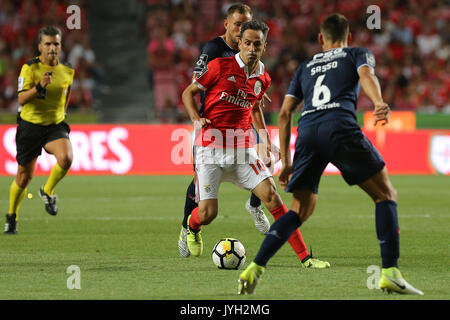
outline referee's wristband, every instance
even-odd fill
[[[40,82],[36,85],[36,89],[38,94],[38,98],[41,99],[45,99],[46,95],[46,88],[43,88],[40,83]]]

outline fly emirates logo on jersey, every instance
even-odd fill
[[[239,89],[238,88],[237,95],[233,95],[229,94],[228,93],[223,91],[220,96],[219,99],[221,100],[235,105],[241,107],[248,109],[252,108],[252,102],[247,100],[246,101],[247,95],[247,93]]]
[[[133,164],[133,156],[129,149],[125,143],[129,137],[129,132],[126,128],[118,127],[112,127],[103,129],[99,128],[91,129],[72,129],[70,136],[74,157],[70,171],[71,173],[90,174],[104,173],[109,174],[125,174],[129,172]],[[16,152],[15,136],[16,132],[16,127],[11,127],[4,132],[2,139],[4,149],[9,155],[9,159],[2,159],[2,165],[7,174],[15,175],[18,166],[15,160]],[[42,154],[38,157],[36,165],[36,170],[46,173],[50,171],[56,161],[54,157],[42,150]]]

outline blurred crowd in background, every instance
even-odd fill
[[[377,61],[376,73],[380,79],[384,98],[394,110],[412,110],[422,112],[450,112],[450,6],[448,1],[422,1],[418,0],[400,1],[391,0],[373,1],[358,0],[338,1],[316,0],[250,0],[245,2],[253,9],[255,19],[260,19],[266,22],[270,28],[267,49],[263,61],[272,79],[272,84],[268,93],[273,102],[265,107],[266,116],[278,111],[292,76],[298,65],[321,49],[317,42],[317,36],[321,20],[330,13],[338,12],[349,18],[353,41],[350,45],[368,47],[374,54]],[[204,0],[142,0],[147,5],[147,17],[144,31],[148,38],[148,57],[150,85],[155,89],[155,106],[162,121],[177,122],[186,120],[180,96],[182,91],[191,81],[193,66],[204,43],[224,33],[223,21],[226,10],[234,1]],[[381,30],[369,30],[366,24],[368,17],[367,6],[377,4],[381,10]],[[372,110],[369,98],[361,92],[358,103],[358,110]]]
[[[272,100],[264,109],[267,116],[278,111],[292,76],[298,65],[321,49],[317,42],[320,21],[331,12],[340,12],[349,18],[353,41],[349,46],[362,46],[371,49],[376,58],[376,73],[380,80],[384,98],[394,110],[410,110],[433,113],[440,112],[450,113],[450,5],[448,0],[410,1],[388,0],[375,1],[359,0],[328,1],[324,0],[244,0],[253,10],[255,19],[262,19],[270,27],[267,50],[262,59],[273,81],[268,93]],[[193,67],[204,43],[224,33],[223,21],[226,9],[236,1],[206,0],[137,0],[145,8],[146,16],[140,28],[147,44],[148,70],[148,83],[153,93],[149,102],[155,109],[158,121],[168,123],[188,121],[181,100],[181,92],[191,82]],[[78,110],[90,110],[95,102],[95,93],[104,81],[101,66],[89,44],[87,29],[67,31],[65,27],[67,17],[66,8],[73,2],[61,0],[0,0],[0,110],[17,111],[17,79],[21,66],[32,57],[40,55],[37,49],[37,33],[43,25],[60,25],[63,32],[62,59],[72,64],[76,71],[69,107]],[[368,5],[376,4],[381,10],[381,29],[369,30],[366,23],[371,13],[366,12]],[[371,110],[372,106],[369,99],[361,92],[358,103],[358,110]],[[86,13],[82,9],[82,25],[88,27]],[[76,1],[82,7],[85,1]]]

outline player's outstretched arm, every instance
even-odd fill
[[[298,100],[291,96],[285,96],[282,105],[279,115],[278,120],[279,133],[280,141],[280,152],[282,164],[282,168],[279,176],[279,180],[280,186],[284,189],[286,188],[289,181],[289,177],[292,172],[292,167],[290,151],[290,142],[292,122],[292,115],[294,111],[298,104]]]
[[[370,98],[374,105],[374,112],[375,120],[374,124],[376,125],[379,121],[383,121],[382,124],[383,125],[387,124],[389,120],[390,110],[389,106],[384,102],[382,97],[380,84],[374,72],[374,69],[368,66],[361,66],[358,70],[361,86],[366,94]]]
[[[193,123],[195,128],[201,128],[206,126],[212,122],[209,119],[201,117],[198,111],[194,97],[202,91],[195,83],[191,83],[182,93],[182,100],[187,112],[189,117]]]

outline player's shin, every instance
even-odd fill
[[[45,193],[49,195],[53,195],[54,193],[54,189],[58,182],[66,175],[69,170],[70,169],[65,169],[61,168],[59,164],[57,162],[53,167],[52,169],[49,177],[43,188]]]
[[[309,256],[309,251],[308,253],[307,247],[303,239],[301,232],[297,229],[296,229],[289,238],[288,241],[294,251],[300,260],[301,261],[302,261],[307,257]],[[284,203],[283,205],[270,211],[276,221],[281,217],[288,212],[288,210]]]
[[[183,221],[182,223],[183,227],[187,228],[187,220],[189,216],[196,207],[197,209],[198,205],[196,201],[195,203],[195,186],[194,181],[193,179],[187,189],[186,194],[185,204],[184,211],[184,216]]]
[[[187,224],[188,225],[186,239],[187,244],[190,255],[197,257],[201,256],[203,251],[203,242],[201,234],[201,230],[200,228],[202,224],[200,220],[198,212],[199,212],[199,208],[197,206],[192,212],[188,219]]]
[[[294,231],[300,227],[301,222],[297,214],[293,211],[289,211],[273,223],[262,244],[254,260],[257,265],[265,267],[267,263],[271,258],[282,246],[289,238]]]
[[[199,209],[197,206],[191,213],[189,221],[189,228],[192,230],[200,230],[202,224],[200,220],[199,215],[198,213]]]
[[[260,205],[261,207],[261,200],[253,193],[252,192],[250,199],[250,205],[255,208],[259,207]]]
[[[382,260],[382,268],[398,267],[398,259],[400,255],[400,237],[399,235],[400,231],[398,223],[397,208],[397,204],[393,201],[388,200],[376,203],[376,231],[380,248]]]
[[[15,180],[14,179],[10,187],[9,202],[9,213],[11,214],[16,213],[16,220],[18,220],[18,212],[21,204],[27,191],[27,188],[20,188],[17,184]]]

